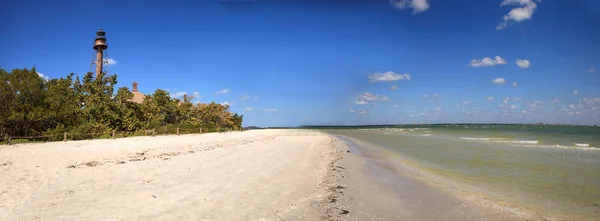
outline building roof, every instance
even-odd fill
[[[133,82],[132,85],[132,90],[133,98],[130,100],[136,103],[142,103],[144,101],[145,97],[146,96],[142,93],[138,91],[138,86],[137,82]]]
[[[142,103],[144,101],[145,97],[145,95],[138,91],[132,92],[133,94],[133,98],[130,100],[136,103]]]

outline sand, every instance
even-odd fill
[[[389,181],[390,174],[381,173],[373,169],[374,164],[349,149],[345,142],[333,136],[316,131],[304,130],[253,130],[253,131],[174,136],[141,137],[107,140],[74,141],[0,146],[0,220],[292,220],[469,220],[474,219],[497,220],[515,220],[513,216],[492,211],[410,179]]]

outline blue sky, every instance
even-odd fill
[[[116,62],[110,66],[110,73],[117,73],[120,86],[129,86],[137,80],[141,92],[148,94],[159,88],[168,90],[173,96],[197,93],[199,102],[228,102],[233,111],[244,114],[244,125],[273,126],[293,126],[307,124],[363,124],[488,122],[600,124],[600,69],[600,33],[600,1],[590,0],[403,0],[255,0],[242,3],[238,0],[222,1],[105,1],[97,2],[68,0],[58,1],[9,0],[0,2],[0,25],[2,32],[0,66],[5,69],[36,67],[39,72],[51,78],[63,77],[72,72],[81,75],[89,71],[93,53],[92,46],[96,30],[103,28],[107,33],[109,58]]]

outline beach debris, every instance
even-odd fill
[[[89,167],[94,167],[98,165],[102,165],[98,162],[96,161],[93,161],[89,162],[82,164],[85,165]]]
[[[342,209],[341,210],[340,214],[347,214],[350,212],[348,210]]]
[[[0,166],[8,166],[13,164],[11,163],[13,162],[10,161],[0,164]]]
[[[76,168],[76,166],[75,165],[71,165],[66,168]]]
[[[157,198],[157,196],[153,195],[152,196],[153,198]]]
[[[350,153],[350,151],[348,150],[345,152]]]
[[[123,161],[117,161],[117,164],[125,164],[127,162]]]

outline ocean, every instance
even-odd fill
[[[533,125],[451,125],[410,125],[404,126],[327,128],[322,130],[331,134],[346,136],[366,142],[409,160],[411,164],[422,170],[474,188],[466,188],[462,191],[471,191],[475,194],[503,205],[553,217],[581,220],[597,220],[600,215],[600,127]]]

